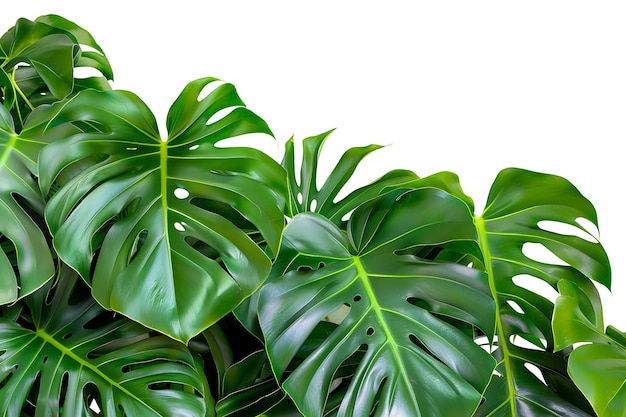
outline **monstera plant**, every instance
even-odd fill
[[[295,161],[295,140],[287,140],[281,162],[252,147],[230,146],[226,140],[243,135],[273,135],[267,123],[247,108],[232,85],[210,77],[189,82],[169,110],[164,135],[148,107],[132,92],[111,90],[112,69],[101,48],[87,31],[60,16],[48,15],[33,20],[20,19],[0,39],[0,414],[4,416],[343,416],[626,416],[626,334],[604,324],[597,285],[611,286],[609,261],[600,243],[586,232],[582,219],[597,225],[595,208],[571,183],[561,177],[514,168],[504,169],[493,182],[484,213],[478,215],[455,175],[446,171],[422,179],[409,170],[394,170],[353,191],[345,188],[362,159],[379,147],[375,145],[347,149],[323,183],[317,174],[321,150],[331,131],[302,140],[302,161]],[[529,245],[542,245],[561,261],[545,261],[527,253]],[[80,79],[74,69],[88,66],[98,75]],[[579,230],[583,235],[555,230],[555,223]]]

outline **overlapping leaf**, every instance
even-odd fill
[[[323,145],[332,131],[303,139],[303,156],[300,168],[300,179],[296,180],[295,152],[293,138],[286,143],[284,157],[282,163],[288,174],[289,195],[288,214],[291,218],[299,213],[311,211],[320,213],[338,225],[345,226],[347,220],[343,218],[362,203],[375,197],[384,189],[400,185],[418,178],[413,172],[405,170],[393,170],[377,180],[353,191],[343,198],[337,200],[337,196],[345,186],[364,157],[382,147],[378,145],[371,145],[363,147],[354,147],[347,150],[342,156],[319,190],[317,185],[318,173],[318,164]]]
[[[105,307],[122,313],[144,324],[185,342],[223,317],[256,289],[269,273],[271,261],[255,240],[263,239],[270,251],[276,251],[284,223],[285,175],[281,166],[257,149],[218,146],[221,140],[249,133],[271,133],[265,122],[244,107],[233,86],[208,77],[190,83],[172,106],[167,118],[168,140],[161,141],[153,115],[137,97],[128,92],[114,91],[107,92],[85,91],[48,109],[51,121],[43,126],[43,137],[56,139],[40,153],[40,184],[45,195],[56,180],[62,188],[52,196],[46,207],[46,219],[54,238],[54,245],[60,257],[91,283],[94,297]],[[56,138],[56,128],[80,123],[96,123],[99,130]],[[203,99],[198,98],[208,84],[219,85]]]
[[[73,93],[87,88],[110,89],[107,81],[113,77],[110,65],[102,50],[89,33],[74,23],[56,15],[46,15],[32,21],[22,18],[17,21],[15,26],[5,33],[0,40],[0,85],[3,91],[2,99],[5,107],[11,110],[19,133],[29,113],[39,105],[54,102],[64,98]],[[75,67],[90,67],[103,76],[76,78],[74,72]]]
[[[538,278],[556,289],[559,282],[565,281],[576,285],[583,292],[585,301],[580,305],[591,320],[600,324],[602,315],[599,295],[591,280],[607,285],[611,282],[607,256],[600,244],[574,235],[558,233],[539,226],[542,221],[559,222],[586,232],[576,220],[583,218],[597,224],[595,209],[570,182],[560,177],[516,169],[508,169],[501,172],[494,182],[483,215],[475,219],[480,235],[481,246],[493,293],[497,300],[497,338],[495,356],[499,361],[497,373],[485,395],[486,399],[477,416],[528,416],[547,415],[580,417],[591,414],[589,406],[567,375],[567,351],[556,351],[564,346],[555,348],[551,326],[554,304],[523,282],[533,277]],[[566,264],[562,265],[529,258],[523,251],[526,243],[541,244]],[[528,347],[516,342],[516,338],[527,341]],[[533,374],[532,369],[541,371],[542,379]]]
[[[30,311],[30,324],[22,314],[23,325],[0,317],[0,414],[8,416],[33,416],[56,415],[69,417],[95,415],[94,409],[104,416],[205,416],[207,400],[203,397],[211,394],[204,389],[202,369],[198,369],[191,353],[181,344],[163,336],[153,337],[141,326],[125,318],[113,318],[90,297],[88,290],[74,272],[65,268],[56,287],[49,293],[49,285],[25,299]]]
[[[13,302],[31,293],[40,287],[54,275],[54,264],[47,238],[42,229],[44,204],[36,181],[31,174],[34,170],[38,151],[45,144],[34,141],[25,140],[15,133],[12,119],[7,109],[0,105],[0,278],[0,305]]]
[[[323,416],[330,396],[337,388],[345,393],[335,411],[338,416],[367,415],[429,416],[448,415],[471,415],[477,406],[495,363],[492,357],[473,342],[472,337],[461,331],[455,324],[468,323],[488,333],[493,329],[493,303],[484,273],[479,270],[454,263],[422,259],[414,255],[421,247],[454,242],[458,251],[475,254],[477,246],[475,229],[467,206],[460,200],[438,189],[423,188],[410,190],[397,189],[360,206],[351,216],[346,233],[320,214],[308,213],[297,215],[285,229],[279,255],[274,266],[275,275],[262,288],[259,299],[259,316],[273,370],[280,380],[289,371],[283,385],[305,416]],[[343,321],[301,361],[293,362],[315,329],[330,315],[345,308]],[[338,375],[337,369],[351,360],[359,360],[351,376]]]
[[[556,302],[553,323],[555,342],[558,348],[566,348],[576,343],[586,343],[576,348],[570,355],[568,363],[568,371],[573,380],[590,402],[599,417],[622,417],[626,415],[626,334],[611,326],[604,330],[603,325],[588,314],[586,294],[575,284],[565,280],[558,283],[560,294]]]

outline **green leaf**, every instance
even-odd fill
[[[556,301],[553,323],[555,342],[559,347],[565,348],[577,343],[591,343],[577,347],[570,355],[568,363],[568,371],[573,380],[589,401],[598,415],[602,417],[619,417],[626,416],[626,335],[610,325],[605,331],[602,326],[602,321],[598,322],[585,311],[587,300],[586,294],[576,285],[564,280],[558,283],[560,295]]]
[[[568,368],[572,377],[593,406],[599,417],[621,417],[626,416],[626,347],[617,345],[591,344],[578,347],[571,355]]]
[[[64,98],[75,92],[87,87],[110,89],[106,80],[112,79],[113,75],[109,62],[100,47],[89,33],[74,23],[56,15],[40,16],[35,22],[22,18],[0,38],[0,66],[3,75],[0,75],[0,84],[8,93],[4,101],[5,106],[11,110],[16,122],[18,131],[20,131],[29,113],[37,106],[54,102]],[[91,67],[104,76],[75,81],[74,67]],[[90,47],[91,51],[82,51],[86,47]]]
[[[270,258],[255,241],[260,238],[271,252],[276,252],[284,224],[285,176],[283,169],[268,156],[253,148],[219,146],[219,141],[249,133],[271,133],[265,122],[246,108],[231,84],[220,84],[207,97],[197,100],[203,89],[211,83],[219,84],[213,77],[190,82],[172,106],[167,119],[169,139],[160,140],[153,114],[135,95],[120,91],[84,91],[69,100],[50,107],[50,122],[45,125],[44,136],[56,141],[44,148],[39,158],[41,188],[46,195],[56,179],[63,179],[60,190],[53,195],[46,207],[46,216],[58,255],[92,285],[93,295],[105,308],[120,312],[150,327],[185,342],[219,320],[253,292],[266,278],[271,267]],[[56,137],[55,130],[58,126],[93,122],[100,126],[98,131]],[[214,116],[219,112],[231,108],[230,114]]]
[[[497,336],[494,355],[499,361],[497,372],[485,394],[486,400],[476,416],[582,416],[591,414],[589,406],[570,379],[566,371],[568,351],[559,351],[563,345],[555,347],[551,325],[554,307],[553,303],[527,284],[533,277],[546,283],[556,290],[560,282],[572,282],[585,294],[584,310],[597,323],[601,322],[601,305],[599,296],[592,280],[608,286],[610,282],[610,271],[607,256],[600,244],[577,236],[550,231],[541,221],[554,221],[585,231],[576,220],[582,217],[597,225],[596,213],[590,202],[570,183],[561,177],[517,169],[506,169],[499,174],[492,187],[483,216],[475,218],[492,292],[497,301]],[[564,265],[529,258],[523,249],[526,243],[541,244],[560,259]],[[533,369],[541,372],[541,377],[534,376]]]
[[[488,334],[493,328],[493,304],[485,275],[482,271],[458,264],[422,259],[408,252],[426,246],[455,242],[467,252],[474,252],[477,247],[476,235],[469,210],[462,201],[438,189],[425,188],[414,190],[396,190],[363,204],[351,215],[346,233],[319,214],[306,213],[296,216],[285,229],[279,255],[274,265],[273,276],[260,291],[259,316],[273,370],[280,381],[291,371],[282,384],[305,416],[322,416],[334,386],[337,368],[355,358],[360,358],[352,377],[347,377],[344,396],[336,408],[339,416],[366,415],[430,416],[449,415],[470,415],[478,405],[481,395],[491,376],[495,360],[454,324],[468,323]],[[293,361],[320,323],[338,310],[343,310],[343,319],[324,341],[310,351],[299,364]]]
[[[53,257],[50,251],[42,219],[44,206],[37,183],[32,174],[35,163],[32,158],[44,144],[25,140],[15,133],[12,117],[5,107],[0,106],[0,244],[0,305],[13,302],[35,291],[52,278],[55,272]]]
[[[366,201],[376,197],[383,189],[395,187],[418,178],[413,172],[404,170],[394,170],[375,181],[351,192],[342,199],[337,200],[337,196],[352,176],[358,165],[366,155],[382,147],[377,145],[350,148],[343,154],[333,170],[325,181],[321,188],[317,187],[318,164],[323,145],[330,134],[332,130],[316,136],[305,138],[303,142],[303,158],[300,167],[300,179],[296,180],[295,153],[293,137],[286,143],[285,154],[282,163],[288,174],[289,196],[288,213],[291,218],[299,213],[311,211],[320,213],[338,225],[345,226],[346,222],[344,217],[361,204]]]
[[[31,318],[24,316],[25,322],[32,321],[32,328],[0,317],[0,411],[2,415],[57,415],[64,416],[95,415],[90,409],[96,403],[105,416],[205,416],[205,395],[202,371],[198,369],[190,352],[181,344],[163,336],[152,337],[145,328],[125,318],[114,318],[95,303],[82,282],[69,268],[64,268],[56,287],[49,292],[49,285],[25,299],[30,308]]]
[[[216,409],[218,417],[228,417],[271,416],[294,416],[301,417],[301,415],[277,382],[270,369],[266,353],[262,351],[258,351],[251,354],[229,367],[224,376],[224,390],[222,398],[217,402]]]

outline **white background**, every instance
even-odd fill
[[[466,193],[474,198],[479,214],[492,182],[499,170],[510,166],[563,175],[597,206],[601,239],[611,259],[613,271],[613,295],[604,290],[606,322],[626,330],[626,285],[624,169],[626,164],[622,147],[626,134],[626,2],[538,1],[512,2],[420,1],[186,1],[42,1],[32,0],[5,2],[0,7],[0,33],[4,33],[20,17],[33,18],[50,13],[62,15],[89,30],[108,55],[115,72],[114,88],[131,90],[149,104],[162,126],[167,110],[185,84],[199,77],[212,76],[234,83],[248,107],[266,119],[281,145],[292,135],[299,139],[337,127],[325,146],[323,173],[329,171],[343,149],[373,143],[391,145],[369,156],[350,187],[360,186],[394,168],[411,169],[422,177],[443,170],[457,172]]]

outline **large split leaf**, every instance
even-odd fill
[[[494,355],[499,361],[497,372],[485,394],[486,400],[477,415],[484,416],[587,416],[593,411],[567,375],[567,351],[560,351],[564,346],[555,347],[551,325],[555,305],[529,283],[535,281],[544,282],[556,290],[560,282],[570,282],[580,289],[586,299],[580,306],[594,323],[600,323],[602,315],[599,295],[592,280],[608,286],[610,282],[610,271],[607,257],[600,243],[574,235],[555,231],[554,224],[540,222],[555,222],[587,232],[578,222],[581,217],[597,225],[596,213],[592,205],[571,183],[560,177],[516,169],[507,169],[500,173],[493,184],[484,213],[475,219],[492,291],[497,301],[497,338]],[[558,263],[528,257],[525,247],[529,243],[542,245],[560,259]]]
[[[289,192],[288,217],[293,217],[300,213],[313,212],[321,214],[344,231],[347,225],[347,218],[354,209],[368,201],[398,189],[432,187],[441,189],[460,199],[473,209],[473,201],[462,190],[457,176],[449,172],[440,172],[421,179],[413,172],[406,170],[393,170],[374,181],[350,192],[344,198],[337,197],[345,188],[363,158],[382,146],[376,145],[349,148],[342,156],[324,182],[322,186],[318,188],[318,167],[323,146],[332,131],[303,139],[303,151],[299,179],[297,179],[294,143],[293,138],[286,143],[286,149],[282,164],[287,172]],[[258,302],[258,291],[237,308],[236,315],[251,333],[262,339],[261,331],[258,324],[257,306]],[[432,258],[434,256],[463,263],[468,254],[459,254],[436,245],[428,247],[423,247],[420,256]]]
[[[285,388],[305,416],[323,416],[329,398],[337,389],[345,392],[336,410],[338,416],[369,415],[410,416],[471,415],[481,400],[481,394],[490,379],[495,362],[491,356],[475,344],[471,336],[462,331],[463,323],[469,323],[489,334],[494,327],[493,304],[485,274],[480,270],[453,263],[421,259],[415,255],[421,247],[448,244],[460,252],[475,253],[477,249],[476,233],[468,207],[460,200],[438,189],[424,188],[412,190],[395,190],[360,206],[350,217],[346,233],[320,214],[308,213],[297,215],[286,227],[273,275],[260,291],[259,316],[273,370]],[[317,327],[338,310],[344,317],[333,331],[301,360],[294,361]],[[359,361],[351,376],[340,375],[337,369],[353,360]]]
[[[43,149],[39,159],[41,187],[45,195],[56,181],[60,187],[47,204],[46,219],[54,238],[54,245],[60,257],[80,273],[92,286],[93,295],[104,307],[118,311],[144,324],[185,342],[220,319],[254,291],[268,275],[271,265],[268,255],[255,243],[262,238],[270,252],[276,252],[284,222],[285,174],[281,166],[257,149],[238,147],[219,147],[219,141],[247,133],[270,133],[266,123],[246,108],[232,85],[208,78],[189,83],[172,107],[167,118],[168,140],[161,140],[152,114],[137,97],[128,92],[114,91],[107,92],[85,91],[48,109],[51,118],[42,136],[57,140]],[[68,124],[91,123],[99,125],[99,131],[57,137],[56,129]],[[199,101],[200,94],[208,84],[219,86]]]
[[[32,21],[22,18],[17,21],[15,25],[0,38],[0,85],[3,91],[2,99],[5,107],[11,110],[17,125],[16,130],[20,131],[28,115],[33,109],[42,104],[51,103],[62,99],[77,91],[87,88],[110,89],[107,81],[113,77],[110,65],[102,50],[89,33],[76,24],[56,15],[46,15]],[[74,72],[75,67],[89,67],[103,76],[76,78]]]
[[[202,372],[185,346],[164,336],[151,336],[145,328],[123,317],[112,318],[111,313],[105,311],[89,296],[89,290],[75,273],[66,268],[61,275],[58,283],[52,291],[46,286],[26,299],[30,314],[22,313],[19,323],[0,317],[0,414],[8,416],[41,416],[56,415],[69,417],[95,415],[94,410],[99,410],[102,416],[204,416],[210,393],[205,391]]]
[[[44,205],[37,183],[31,174],[34,170],[38,151],[45,144],[35,141],[25,140],[14,132],[13,120],[6,108],[0,106],[0,277],[0,305],[14,302],[39,288],[54,275],[54,264],[46,236],[42,230]]]

